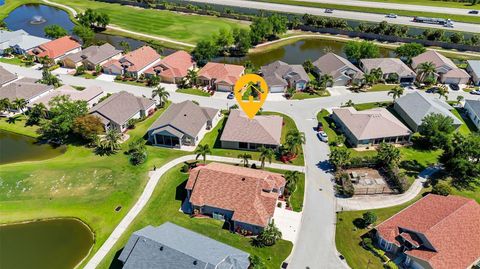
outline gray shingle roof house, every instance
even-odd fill
[[[103,91],[100,87],[96,86],[89,86],[82,90],[77,90],[71,86],[67,85],[64,85],[46,94],[32,102],[27,107],[31,107],[36,104],[43,103],[48,109],[50,108],[49,103],[54,97],[65,95],[69,97],[73,101],[86,101],[89,108],[94,106],[103,95]]]
[[[417,56],[412,58],[412,68],[417,71],[420,64],[427,62],[431,62],[435,65],[437,74],[441,83],[450,84],[465,84],[470,80],[470,75],[466,71],[462,69],[457,67],[450,59],[435,51],[429,50]]]
[[[134,232],[128,241],[118,259],[124,263],[123,269],[189,269],[201,268],[210,269],[247,269],[249,266],[249,254],[240,250],[174,224],[167,222],[157,227],[148,226],[138,231]]]
[[[287,87],[295,87],[296,90],[303,90],[306,86],[306,85],[310,80],[309,76],[301,65],[290,65],[284,62],[280,61],[277,61],[261,67],[261,73],[268,85],[270,92],[284,92]]]
[[[406,126],[385,108],[376,108],[362,111],[358,111],[352,107],[346,107],[333,109],[332,119],[336,122],[346,137],[349,143],[354,147],[364,147],[381,144],[382,142],[387,143],[404,143],[409,141],[412,133]]]
[[[314,71],[319,75],[330,74],[333,78],[334,82],[332,86],[344,86],[348,85],[353,82],[360,82],[363,78],[363,72],[350,62],[346,59],[333,53],[327,53],[314,62],[312,63],[315,67]]]
[[[90,109],[90,114],[94,115],[100,118],[104,124],[106,129],[114,129],[119,132],[123,132],[127,130],[128,124],[127,124],[130,119],[139,119],[151,115],[155,110],[155,103],[153,100],[142,97],[138,97],[125,91],[121,91],[112,95],[97,105]]]
[[[391,74],[395,74],[398,75],[398,82],[404,84],[404,83],[409,84],[414,82],[416,78],[416,73],[409,68],[404,62],[397,58],[375,58],[371,59],[360,59],[360,65],[362,69],[365,73],[370,73],[372,69],[380,68],[382,70],[384,79],[388,79]]]
[[[467,71],[471,76],[472,80],[475,85],[480,85],[480,60],[469,60],[467,61],[468,65],[467,67]]]
[[[49,92],[55,88],[53,86],[37,83],[36,84],[37,79],[29,78],[23,78],[8,84],[5,86],[0,88],[0,99],[7,98],[11,101],[18,99],[24,99],[28,102],[32,102],[38,98]]]
[[[405,95],[396,100],[394,105],[394,109],[413,131],[417,131],[423,120],[425,116],[433,113],[437,114],[441,114],[449,117],[453,119],[454,126],[459,127],[462,123],[451,111],[453,108],[444,101],[439,99],[420,92],[414,92]]]
[[[466,100],[464,106],[465,111],[466,109],[467,114],[475,125],[478,131],[479,129],[480,131],[480,100]]]
[[[117,49],[108,43],[106,43],[100,46],[91,46],[78,52],[65,56],[62,60],[65,66],[71,68],[75,68],[83,64],[88,70],[94,70],[97,65],[101,65],[105,64],[108,60],[113,59],[120,59],[122,51]]]
[[[166,111],[151,125],[148,131],[149,141],[154,145],[171,147],[194,146],[201,140],[206,132],[216,125],[220,116],[219,110],[213,108],[201,107],[189,100],[179,103],[170,105]]]
[[[1,87],[17,79],[18,78],[17,75],[10,72],[1,66],[0,67],[0,87]]]
[[[239,110],[231,110],[224,128],[220,139],[222,148],[244,149],[255,150],[262,146],[273,148],[280,147],[283,122],[283,118],[281,116],[271,115],[266,115],[256,116],[252,119],[248,118],[244,112]]]
[[[3,50],[10,47],[14,49],[15,53],[19,54],[23,54],[27,51],[36,47],[40,45],[50,41],[49,39],[39,37],[30,35],[23,30],[12,31],[12,32],[8,31],[0,30],[0,54],[3,54]]]

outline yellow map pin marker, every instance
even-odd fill
[[[265,80],[261,77],[255,74],[246,74],[239,78],[236,83],[234,87],[234,94],[237,101],[242,109],[249,118],[253,119],[256,114],[260,109],[264,103],[267,97],[268,93],[268,86]]]

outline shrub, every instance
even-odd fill
[[[182,169],[181,167],[181,172],[186,173],[189,171],[190,167],[188,164],[183,164]]]
[[[386,269],[398,269],[398,266],[392,261],[390,261],[386,263],[385,262],[384,267]]]
[[[353,184],[350,179],[347,173],[337,173],[337,174],[335,177],[337,183],[341,185],[340,192],[343,195],[347,197],[352,197],[354,194],[354,188]]]
[[[362,237],[362,246],[366,249],[373,249],[373,244],[372,239],[368,237],[364,237],[363,239]]]
[[[370,225],[376,222],[377,221],[377,217],[376,214],[370,211],[368,211],[363,214],[363,220],[366,226]]]
[[[447,182],[443,181],[440,182],[439,182],[434,186],[433,187],[431,193],[439,195],[448,196],[450,193],[451,195],[451,188]]]

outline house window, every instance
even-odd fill
[[[239,142],[239,148],[244,149],[248,149],[248,143],[243,142]]]
[[[219,213],[213,212],[212,215],[213,219],[220,220],[225,220],[225,219],[224,215]]]

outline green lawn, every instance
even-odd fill
[[[427,0],[360,0],[363,1],[381,2],[392,3],[406,4],[413,5],[429,6],[442,7],[458,8],[471,9],[479,9],[480,5],[471,6],[470,2],[450,1]]]
[[[131,85],[135,86],[146,87],[146,83],[139,82],[134,80],[124,80],[126,81],[119,79],[115,79],[114,82],[125,84]]]
[[[452,113],[463,122],[463,123],[458,130],[459,133],[466,135],[471,134],[469,133],[477,131],[476,127],[469,117],[465,115],[465,117],[462,116],[462,108],[456,108],[450,111],[452,112]]]
[[[391,105],[393,103],[391,102],[371,102],[373,103],[368,103],[356,104],[355,103],[354,108],[359,111],[364,110],[381,107],[383,107],[385,108]]]
[[[38,0],[6,0],[4,4],[1,6],[0,11],[0,20],[2,20],[7,17],[9,13],[19,6],[24,4],[35,3],[39,3],[42,1]]]
[[[330,96],[330,94],[326,89],[325,91],[315,92],[316,93],[311,93],[300,91],[296,92],[293,96],[292,99],[295,100],[300,100],[313,98],[324,97]]]
[[[366,250],[360,245],[361,241],[361,236],[367,233],[370,229],[358,229],[353,223],[355,219],[362,218],[362,214],[367,211],[344,211],[337,214],[337,221],[335,238],[337,250],[344,256],[349,266],[353,269],[365,269],[367,264],[369,264],[368,269],[382,269],[384,268],[380,258],[376,257],[372,252]],[[376,224],[378,224],[400,211],[420,198],[421,198],[421,194],[413,200],[398,206],[380,209],[370,210],[376,214],[378,218]]]
[[[77,217],[89,225],[95,233],[95,244],[89,258],[94,254],[125,215],[141,193],[148,179],[147,173],[154,165],[158,167],[167,162],[187,153],[183,152],[147,146],[148,158],[147,163],[134,167],[128,161],[128,157],[123,153],[129,142],[125,142],[117,153],[107,156],[101,156],[93,154],[93,149],[79,146],[69,145],[65,154],[52,159],[32,162],[24,162],[0,165],[0,176],[2,183],[0,190],[0,223],[8,223],[34,219],[61,217]],[[128,132],[131,138],[143,136],[149,126],[164,110],[157,112],[151,117],[138,124],[136,128]],[[35,135],[35,127],[23,127],[23,122],[18,122],[15,126],[5,123],[3,118],[0,122],[0,129],[7,130],[29,135]],[[113,210],[118,206],[123,207],[119,213]]]
[[[186,88],[188,89],[177,89],[176,92],[188,94],[202,96],[206,97],[210,97],[211,95],[207,92],[200,89],[190,88]]]
[[[26,126],[26,117],[22,115],[14,122],[16,123],[9,123],[7,118],[3,117],[0,118],[0,130],[8,131],[11,132],[15,133],[32,137],[36,137],[39,135],[35,132],[38,128],[38,126]]]
[[[167,172],[162,177],[154,191],[153,195],[145,207],[123,235],[98,268],[100,269],[115,268],[121,268],[121,266],[116,260],[118,253],[123,247],[132,233],[137,230],[149,225],[157,226],[167,221],[171,222],[207,236],[211,238],[256,255],[260,256],[264,261],[268,268],[279,268],[281,263],[289,254],[292,248],[291,242],[281,240],[271,247],[259,248],[251,246],[250,239],[230,232],[222,228],[223,222],[209,218],[203,219],[190,218],[190,216],[178,211],[185,196],[186,198],[185,185],[189,175],[180,172],[180,164]]]
[[[393,84],[376,84],[367,90],[368,92],[385,91],[389,91],[399,85]]]
[[[304,199],[305,183],[305,176],[304,172],[299,174],[299,179],[297,184],[297,188],[294,193],[290,196],[290,203],[293,210],[293,211],[300,212],[302,211]]]
[[[22,60],[17,57],[14,57],[10,59],[6,58],[0,57],[0,62],[14,65],[25,66],[25,65],[22,61]]]
[[[353,6],[338,4],[320,3],[314,2],[291,0],[254,0],[260,2],[266,2],[283,4],[301,6],[319,8],[328,8],[337,10],[341,10],[362,12],[373,13],[388,14],[392,13],[396,14],[400,16],[419,16],[452,19],[453,21],[473,23],[480,23],[480,17],[476,16],[472,16],[456,15],[440,13],[428,12],[417,11],[401,10],[381,8],[369,7],[363,7]],[[435,2],[433,1],[424,0],[424,1]],[[441,1],[436,1],[437,3],[441,3]],[[386,1],[384,0],[378,0],[381,1]],[[397,1],[402,1],[400,0],[394,0]]]
[[[256,151],[250,151],[229,149],[225,149],[221,148],[220,138],[223,128],[226,123],[226,117],[225,117],[219,121],[219,123],[208,133],[207,133],[199,144],[200,145],[208,144],[210,147],[213,155],[237,158],[239,154],[246,153],[250,154],[253,160],[259,160],[260,153]],[[285,115],[279,113],[273,112],[262,112],[262,115],[278,115],[283,117],[285,124],[282,131],[281,143],[284,143],[288,130],[297,129],[295,122],[289,117]],[[303,151],[301,151],[297,157],[297,158],[291,161],[291,164],[303,166],[304,164],[304,160]],[[280,162],[278,158],[273,162]]]
[[[168,11],[152,9],[145,9],[128,6],[123,6],[119,4],[113,4],[88,0],[71,0],[66,3],[60,0],[53,0],[62,4],[66,4],[79,12],[81,12],[88,8],[107,13],[110,17],[110,24],[132,31],[136,31],[157,36],[194,44],[201,39],[211,36],[213,33],[217,33],[221,28],[231,29],[237,27],[245,27],[248,25],[241,22],[209,16],[205,16],[189,14],[184,14]]]

